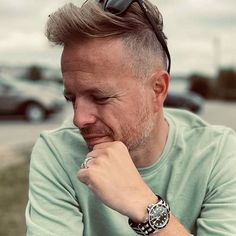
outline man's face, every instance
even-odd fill
[[[92,149],[94,145],[105,142],[120,141],[124,143],[130,151],[135,150],[147,141],[150,135],[154,125],[153,112],[148,89],[135,78],[124,56],[126,52],[120,40],[114,40],[94,39],[79,44],[74,43],[65,47],[62,56],[62,68],[65,90],[65,97],[72,102],[74,111],[74,123],[80,130],[89,148]]]

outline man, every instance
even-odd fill
[[[50,16],[47,26],[47,36],[50,41],[63,47],[61,63],[66,99],[72,103],[74,111],[73,123],[67,120],[59,129],[42,133],[33,150],[30,171],[29,202],[26,211],[27,235],[79,235],[96,236],[135,235],[182,236],[194,235],[201,236],[236,236],[236,174],[234,168],[236,164],[236,134],[228,128],[211,126],[196,116],[188,112],[176,110],[164,110],[163,105],[169,85],[170,56],[165,40],[162,18],[157,8],[147,1],[95,1],[89,0],[81,8],[68,4]]]

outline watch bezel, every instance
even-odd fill
[[[130,226],[137,234],[147,236],[153,233],[158,232],[162,229],[168,224],[170,217],[170,208],[168,204],[158,195],[156,195],[158,198],[158,202],[154,204],[150,204],[147,208],[148,217],[147,217],[145,221],[140,223],[132,221],[133,220],[129,219],[129,224]],[[158,208],[159,210],[162,208],[166,210],[166,219],[160,226],[157,224],[153,222],[153,217],[152,219],[153,213],[151,212],[155,209],[153,208]]]
[[[158,204],[159,202],[156,204],[152,204],[149,206],[148,207],[148,213],[149,211],[148,217],[149,215],[148,219],[150,226],[155,230],[164,228],[168,223],[169,221],[170,214],[169,209],[165,206],[167,205]],[[161,214],[160,216],[160,211],[164,211]],[[158,210],[158,214],[154,211]],[[159,217],[160,219],[155,219]],[[164,221],[161,219],[164,218]]]

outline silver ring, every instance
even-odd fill
[[[82,162],[81,168],[88,168],[87,164],[88,164],[89,161],[93,159],[93,157],[88,157],[86,158],[85,159],[83,163]]]

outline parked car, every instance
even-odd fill
[[[65,103],[62,94],[61,96],[57,93],[51,90],[45,86],[39,86],[32,82],[24,82],[14,79],[5,79],[5,77],[0,79],[0,115],[12,115],[19,114],[24,115],[25,118],[30,121],[41,121],[48,117],[49,114],[56,112],[62,109]]]
[[[165,108],[166,107],[170,107],[175,108],[185,109],[195,113],[199,113],[201,110],[203,101],[202,97],[201,97],[195,93],[191,92],[187,92],[179,93],[171,91],[170,90],[164,103]]]

